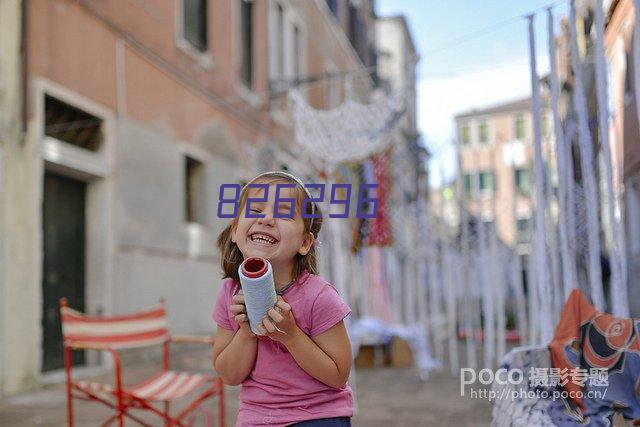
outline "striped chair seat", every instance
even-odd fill
[[[199,387],[207,381],[213,381],[214,377],[208,375],[169,371],[164,371],[132,387],[123,389],[126,394],[142,400],[165,401],[170,401],[181,397],[189,393]],[[83,380],[76,383],[78,388],[85,391],[100,395],[111,394],[115,394],[115,389],[113,385],[96,382]]]

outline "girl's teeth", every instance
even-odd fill
[[[267,239],[263,237],[257,236],[258,237],[253,237],[252,240],[253,241],[269,244],[275,244],[275,240],[271,239]]]

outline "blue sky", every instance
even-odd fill
[[[405,14],[412,32],[414,41],[421,56],[418,66],[418,124],[427,145],[433,154],[430,170],[433,185],[438,185],[442,174],[448,181],[455,173],[455,158],[451,141],[454,136],[453,116],[459,112],[527,96],[530,92],[529,53],[527,21],[522,16],[537,10],[536,21],[536,53],[540,73],[545,72],[548,68],[546,13],[543,9],[553,0],[447,0],[377,0],[377,12],[379,16]],[[553,2],[556,22],[555,31],[559,32],[558,19],[567,16],[567,2]]]

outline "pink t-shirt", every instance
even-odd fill
[[[339,389],[331,387],[313,378],[300,367],[283,344],[266,337],[259,338],[256,359],[250,374],[242,383],[239,411],[236,426],[253,426],[260,425],[283,426],[293,423],[312,419],[353,416],[353,396],[351,387],[347,384]],[[318,275],[311,274],[305,269],[293,285],[284,293],[283,299],[291,305],[294,318],[299,328],[312,338],[326,331],[344,319],[351,311],[334,287]],[[221,327],[236,332],[239,326],[229,308],[233,296],[238,289],[238,284],[231,277],[223,280],[213,311],[213,320]]]

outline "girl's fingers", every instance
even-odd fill
[[[235,315],[241,314],[242,313],[246,313],[246,309],[244,305],[236,304],[232,305],[230,305],[230,311]]]
[[[267,335],[268,333],[262,324],[263,323],[261,323],[257,325],[256,328],[261,335]]]
[[[285,319],[284,318],[277,310],[272,308],[267,313],[273,322],[278,323]]]
[[[236,315],[234,318],[237,323],[246,322],[248,322],[248,317],[244,314],[238,314],[240,315]]]
[[[236,304],[244,304],[245,302],[244,296],[242,295],[234,295],[232,299],[232,302]]]
[[[265,329],[270,333],[272,333],[276,331],[276,328],[272,321],[267,317],[264,317],[262,323],[263,324]]]
[[[281,309],[283,314],[285,315],[289,312],[291,311],[291,307],[286,301],[282,300],[278,300],[275,305]]]

